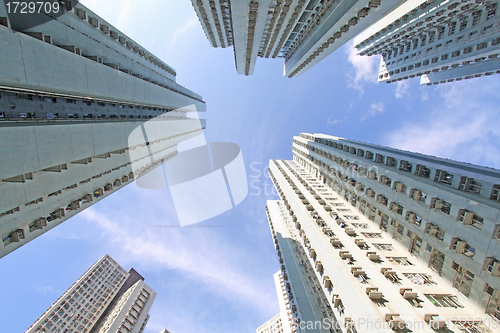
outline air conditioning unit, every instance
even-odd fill
[[[76,8],[75,11],[76,11],[76,15],[81,19],[83,20],[87,18],[85,10],[84,10],[80,8]]]
[[[431,226],[429,230],[429,234],[430,236],[434,236],[436,235],[438,231],[438,227],[436,226]]]
[[[436,209],[434,210],[440,210],[444,207],[443,206],[444,201],[442,200],[436,200],[434,208]]]
[[[393,212],[397,212],[399,209],[399,205],[395,204],[394,203],[391,209]]]
[[[398,192],[402,192],[404,188],[404,184],[399,182],[396,185],[396,191]]]
[[[471,225],[474,217],[474,214],[475,213],[466,211],[463,216],[463,224],[466,225]]]
[[[88,21],[92,26],[97,27],[99,26],[98,19],[95,17],[89,17]]]
[[[455,246],[455,252],[458,253],[464,253],[465,251],[465,250],[467,243],[463,241],[458,241]]]
[[[373,180],[377,178],[376,172],[372,171],[369,173],[369,179],[372,179]]]
[[[488,270],[492,273],[492,275],[496,276],[500,276],[500,262],[496,261],[490,266],[492,266],[492,270]]]
[[[417,201],[420,200],[421,196],[421,191],[417,190],[414,190],[413,195],[413,199]]]
[[[410,213],[409,216],[409,222],[411,223],[415,223],[416,219],[416,214],[414,213]]]
[[[368,192],[366,192],[369,197],[372,197],[374,195],[374,191],[370,189],[368,190],[366,191]]]

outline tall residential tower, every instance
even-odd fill
[[[224,47],[233,46],[236,67],[238,74],[252,75],[257,57],[268,58],[284,57],[284,75],[290,77],[299,76],[390,11],[401,2],[394,0],[359,0],[348,2],[340,2],[333,0],[229,0],[191,0],[206,35],[213,47]]]
[[[270,175],[282,200],[267,202],[267,214],[281,266],[285,289],[292,311],[288,318],[282,315],[283,325],[299,332],[381,332],[388,332],[405,327],[415,332],[430,332],[450,330],[454,332],[498,332],[500,313],[500,171],[445,159],[319,134],[302,134],[293,140],[293,161],[275,160],[270,162]]]
[[[4,6],[0,6],[0,38],[1,42],[0,65],[0,170],[0,257],[4,256],[134,180],[164,161],[176,155],[178,143],[202,133],[206,121],[189,118],[189,111],[205,111],[205,104],[200,96],[176,83],[176,71],[140,45],[81,4],[74,6],[70,0],[60,7],[65,14],[38,26],[20,30],[18,22],[10,21]]]
[[[25,332],[28,333],[59,332],[61,333],[78,332],[105,333],[142,333],[150,317],[148,313],[154,301],[156,294],[144,281],[143,277],[132,268],[128,273],[108,255],[106,255],[93,265]]]
[[[360,55],[381,55],[382,57],[377,80],[389,83],[419,76],[422,84],[436,84],[457,81],[500,73],[500,17],[497,13],[499,1],[473,1],[469,0],[425,1],[420,0],[406,2],[357,36],[353,42]]]

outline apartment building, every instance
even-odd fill
[[[25,332],[50,332],[71,333],[75,332],[116,333],[142,333],[150,317],[148,313],[157,294],[144,281],[143,277],[132,268],[128,273],[108,255],[105,255],[93,265]]]
[[[60,8],[65,14],[34,27],[18,30],[19,22],[11,21],[4,6],[0,6],[0,37],[2,43],[0,78],[0,152],[2,159],[0,166],[0,257],[4,256],[133,181],[177,154],[177,143],[201,134],[206,121],[189,117],[191,111],[206,111],[202,97],[176,83],[176,71],[135,41],[82,5],[67,0]]]
[[[233,47],[237,73],[252,76],[257,58],[284,58],[284,77],[298,77],[366,28],[391,11],[400,2],[393,0],[359,0],[347,3],[330,0],[266,0],[262,1],[234,0],[191,0],[202,27],[212,47]]]
[[[304,133],[293,139],[293,161],[271,161],[269,171],[281,200],[267,202],[267,212],[285,283],[289,284],[288,297],[294,299],[293,320],[288,320],[290,327],[298,332],[380,332],[388,332],[402,328],[420,332],[447,330],[455,332],[497,332],[498,328],[500,287],[499,208],[500,171],[493,169],[326,135]]]
[[[500,73],[500,61],[498,56],[500,47],[500,17],[497,13],[499,1],[471,1],[465,0],[455,1],[407,1],[356,37],[354,43],[360,55],[382,55],[378,76],[378,81],[390,83],[420,76],[420,82],[428,85],[451,82],[496,74]]]

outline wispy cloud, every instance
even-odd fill
[[[330,115],[327,120],[327,126],[330,126],[335,125],[339,123],[343,122],[347,120],[347,117],[344,117],[340,119],[333,119],[332,115],[331,117]]]
[[[380,113],[381,114],[385,112],[385,107],[384,103],[371,103],[370,106],[369,110],[367,112],[360,120],[363,121],[367,119]]]
[[[136,223],[141,220],[129,213],[117,215],[114,219],[91,208],[80,213],[86,220],[99,227],[102,231],[102,236],[110,247],[120,263],[130,261],[139,262],[143,265],[156,270],[174,270],[197,285],[201,284],[213,293],[231,300],[237,300],[262,311],[269,310],[261,304],[267,304],[266,299],[274,300],[274,295],[270,295],[261,288],[252,275],[247,274],[245,262],[250,262],[252,258],[242,258],[249,254],[222,242],[216,242],[221,228],[178,228],[174,226],[152,227],[147,227],[142,223]],[[150,220],[145,216],[149,224],[164,224],[163,219]],[[165,216],[161,209],[147,215]],[[151,207],[161,207],[163,203],[159,202]]]
[[[348,59],[349,63],[354,67],[354,71],[348,74],[348,86],[357,90],[362,94],[364,93],[364,85],[367,83],[377,83],[377,65],[381,59],[377,56],[362,56],[356,55],[356,50],[352,42],[347,49]]]
[[[172,38],[170,42],[170,46],[171,46],[175,43],[178,38],[187,32],[191,29],[195,27],[199,24],[198,18],[194,15],[195,16],[190,17],[186,22],[175,31]]]
[[[409,90],[409,82],[406,80],[402,80],[404,81],[399,81],[396,83],[396,87],[395,94],[396,99],[400,99],[404,98],[407,94]]]
[[[431,111],[422,114],[423,121],[416,123],[405,123],[395,131],[391,131],[387,137],[387,145],[396,148],[418,152],[493,167],[500,168],[500,121],[499,116],[500,108],[494,99],[497,93],[493,88],[489,88],[485,81],[490,79],[482,79],[481,85],[475,80],[439,86],[435,91],[437,96]],[[425,96],[428,96],[428,92],[424,91]]]

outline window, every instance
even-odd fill
[[[397,233],[401,235],[404,235],[404,230],[405,230],[403,225],[397,222],[394,222],[394,228],[395,228]],[[393,219],[392,221],[394,221]]]
[[[470,225],[479,229],[482,229],[484,219],[481,217],[471,212],[464,209],[460,209],[457,218],[457,220],[461,222],[465,225]]]
[[[425,202],[427,195],[426,193],[421,191],[417,189],[411,189],[410,194],[410,198],[411,198],[416,201],[420,202],[425,203]]]
[[[394,249],[392,245],[393,244],[385,244],[373,243],[375,244],[371,244],[377,249],[383,251],[393,251]]]
[[[480,194],[482,183],[476,181],[472,178],[469,178],[465,176],[461,177],[460,183],[458,189],[462,191],[468,192],[476,194]]]
[[[453,35],[455,33],[456,29],[456,23],[458,22],[452,22],[450,23],[449,24],[449,29],[448,36]]]
[[[492,191],[490,196],[490,200],[500,201],[500,185],[496,184],[497,185],[493,185]]]
[[[401,160],[399,169],[403,171],[412,172],[412,164],[407,161],[403,160]]]
[[[449,294],[425,294],[425,295],[429,300],[432,303],[437,307],[448,307],[459,308],[463,308],[463,307],[460,303],[457,297]]]
[[[395,213],[401,215],[403,215],[403,206],[402,206],[395,202],[392,202],[390,206],[390,209]]]
[[[361,234],[367,238],[382,238],[382,237],[381,233],[371,232],[361,232]]]
[[[464,241],[459,238],[453,238],[451,242],[450,249],[454,250],[457,254],[458,253],[462,254],[471,259],[473,259],[475,255],[475,248],[471,246]]]
[[[429,267],[435,271],[440,275],[442,275],[441,274],[445,259],[445,255],[441,252],[437,250],[433,250],[430,257],[429,263]]]
[[[412,238],[411,244],[410,242],[409,252],[417,257],[419,257],[422,245],[422,239],[418,237],[415,236],[417,235],[411,235],[414,236],[410,238]]]
[[[453,175],[443,170],[436,170],[436,174],[434,180],[435,182],[442,183],[448,185],[452,185]]]
[[[390,156],[389,155],[386,159],[386,166],[395,167],[397,166],[397,162],[395,158]]]
[[[424,165],[418,164],[417,164],[415,172],[415,175],[425,178],[429,178],[431,170]]]
[[[377,163],[384,164],[385,158],[384,156],[378,153],[375,155],[375,159],[374,162]]]
[[[386,257],[390,263],[391,262],[394,265],[401,265],[405,266],[414,265],[405,257]]]
[[[405,221],[406,221],[410,223],[415,224],[419,226],[421,225],[422,219],[419,215],[410,211],[406,213]]]
[[[384,175],[382,175],[381,177],[380,175],[379,182],[382,184],[390,187],[392,182],[392,180],[388,177]]]
[[[436,282],[433,280],[431,275],[423,273],[403,273],[404,276],[414,284],[421,285],[428,285],[428,286],[432,285],[436,285]]]
[[[387,197],[386,197],[381,194],[377,195],[377,202],[385,206],[387,206],[388,202],[388,201]]]
[[[435,197],[431,200],[430,208],[432,208],[436,210],[436,211],[440,211],[446,214],[450,214],[451,206],[451,204],[445,201]]]
[[[433,223],[428,223],[426,226],[426,233],[433,237],[434,237],[442,241],[444,240],[445,231],[437,226],[432,224]]]
[[[459,31],[463,31],[467,27],[468,19],[467,17],[463,17],[459,19],[460,26]]]
[[[473,26],[477,25],[480,21],[481,20],[482,12],[480,9],[479,11],[475,11],[472,15],[473,17],[472,26]]]
[[[469,271],[458,265],[457,270],[456,268],[457,272],[454,280],[453,287],[455,288],[461,293],[465,296],[468,297],[470,293],[471,288],[474,278],[474,274]]]

